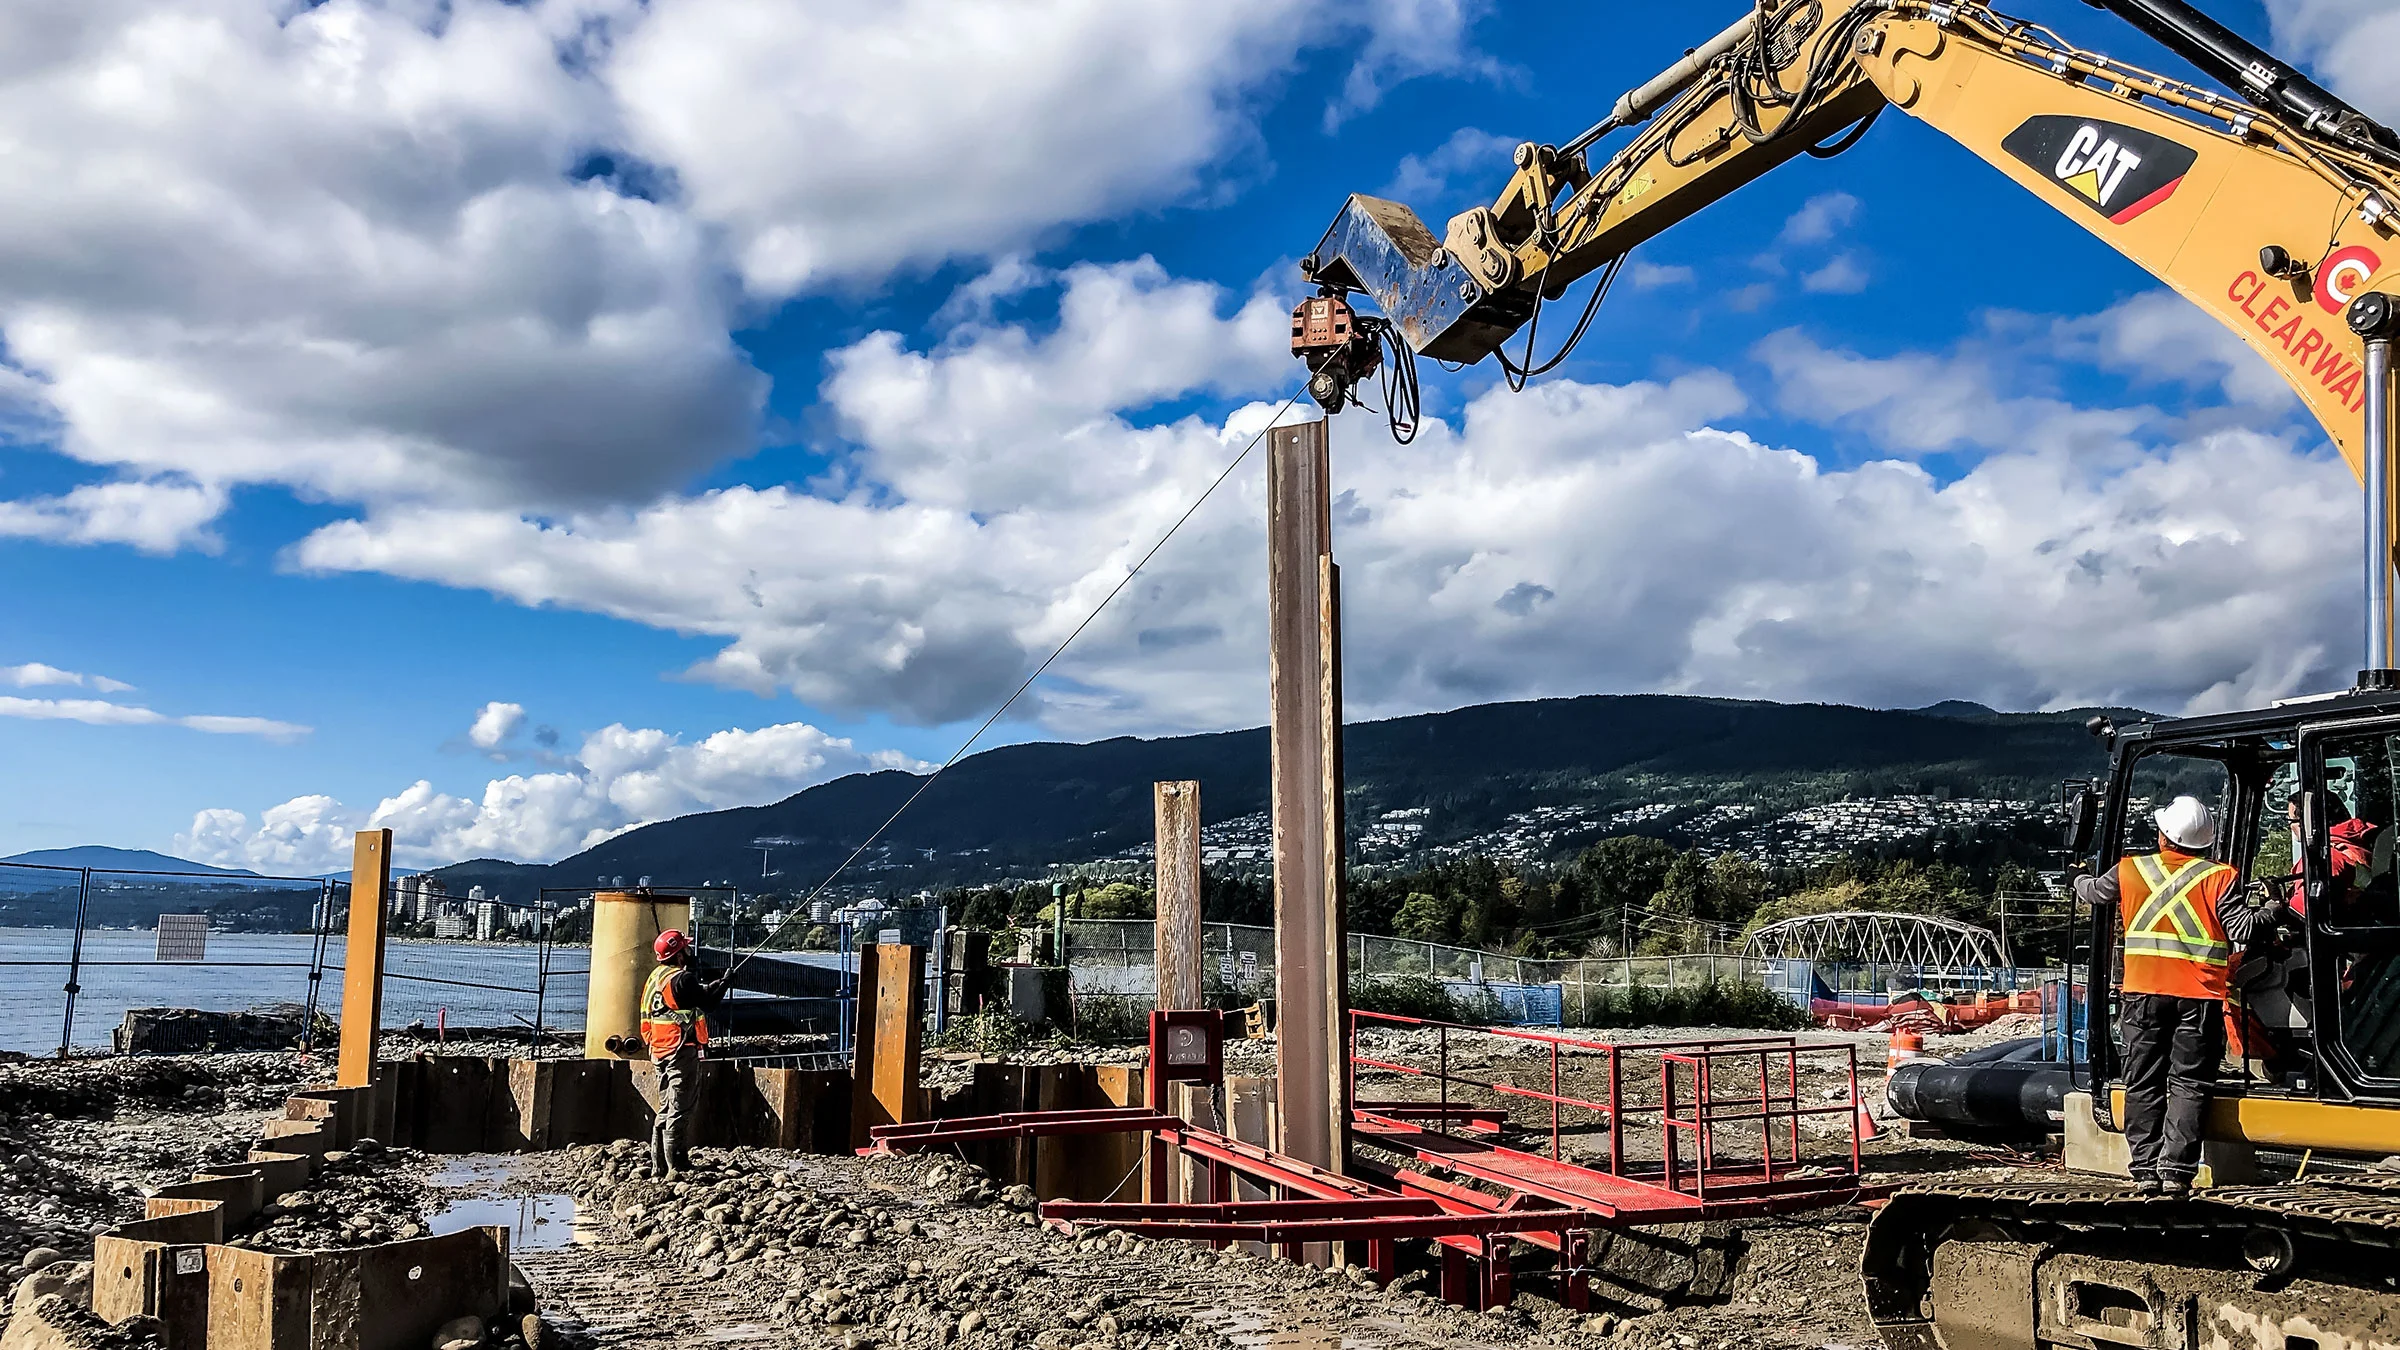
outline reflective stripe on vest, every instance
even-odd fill
[[[646,980],[641,1003],[641,1029],[643,1038],[655,1057],[672,1054],[687,1043],[706,1044],[708,1040],[707,1024],[697,1010],[675,1007],[671,983],[678,970],[677,966],[661,965]]]
[[[2122,942],[2128,956],[2146,956],[2188,961],[2199,965],[2222,968],[2229,965],[2232,948],[2191,901],[2191,893],[2200,882],[2225,865],[2194,857],[2170,873],[2155,855],[2136,855],[2128,860],[2150,888],[2150,896],[2127,925]]]

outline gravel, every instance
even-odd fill
[[[348,1150],[326,1153],[323,1168],[306,1189],[276,1195],[242,1231],[229,1237],[228,1245],[292,1252],[365,1246],[422,1237],[430,1231],[424,1215],[425,1186],[418,1175],[428,1165],[425,1155],[409,1149],[389,1148],[365,1138]]]

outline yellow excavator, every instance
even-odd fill
[[[2238,1073],[2223,1074],[2208,1109],[2209,1184],[2189,1199],[2151,1198],[2089,1175],[2122,1169],[2122,1095],[2114,1037],[2118,920],[2107,906],[2090,913],[2089,955],[2068,1004],[2086,1008],[2061,1105],[2069,1174],[2052,1181],[1917,1186],[1892,1197],[1872,1222],[1861,1260],[1868,1310],[1892,1350],[2013,1350],[2034,1346],[2327,1350],[2400,1346],[2400,671],[2394,668],[2393,342],[2400,314],[2400,137],[2182,0],[2095,0],[2222,85],[2214,89],[2133,66],[1968,0],[1761,0],[1753,10],[1617,100],[1602,120],[1563,144],[1521,144],[1497,199],[1451,218],[1438,236],[1404,204],[1353,195],[1301,267],[1317,291],[1294,311],[1292,341],[1327,412],[1363,405],[1362,388],[1378,378],[1394,434],[1405,441],[1417,425],[1415,356],[1466,365],[1495,357],[1512,387],[1555,368],[1586,332],[1633,248],[1796,157],[1838,156],[1893,107],[1937,128],[2217,318],[2278,369],[2364,484],[2365,658],[2354,688],[2252,711],[2094,727],[2109,749],[2108,776],[2067,790],[2068,856],[2100,870],[2147,845],[2148,803],[2185,792],[2215,799],[2223,825],[2214,855],[2300,916],[2242,954]],[[1547,356],[1537,346],[1544,307],[1592,277],[1579,318]]]

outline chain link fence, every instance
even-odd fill
[[[179,1050],[276,1047],[321,1042],[339,1012],[350,886],[336,878],[68,867],[0,862],[0,1051],[61,1055],[128,1048],[125,1037],[138,1031],[136,1048]],[[585,984],[584,953],[551,942],[554,909],[479,897],[456,897],[467,937],[420,940],[394,936],[387,942],[384,1026],[513,1027],[546,1044],[543,1034],[580,1027]],[[194,1014],[244,1015],[233,1021]]]
[[[1664,990],[1711,985],[1766,985],[1766,964],[1732,955],[1690,955],[1560,959],[1528,958],[1412,939],[1354,933],[1349,940],[1348,965],[1353,977],[1423,977],[1451,985],[1556,986],[1565,1020],[1575,1023],[1614,992],[1636,988]],[[1149,920],[1069,920],[1063,925],[1064,961],[1075,996],[1135,1000],[1155,999],[1154,924]],[[1274,993],[1275,949],[1272,928],[1211,922],[1202,926],[1204,976],[1213,1002],[1245,1002]]]

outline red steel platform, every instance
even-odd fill
[[[1517,1242],[1552,1254],[1564,1302],[1587,1307],[1586,1252],[1594,1229],[1736,1218],[1853,1203],[1883,1191],[1862,1185],[1855,1048],[1776,1035],[1675,1042],[1614,1042],[1511,1028],[1487,1028],[1357,1012],[1348,1031],[1350,1174],[1334,1172],[1184,1121],[1162,1109],[1166,1080],[1220,1081],[1220,1052],[1165,1051],[1167,1031],[1192,1025],[1194,1014],[1154,1014],[1150,1087],[1147,1107],[1021,1113],[877,1127],[869,1151],[898,1152],[983,1140],[1140,1132],[1153,1140],[1154,1189],[1139,1203],[1045,1202],[1039,1213],[1053,1225],[1114,1228],[1149,1237],[1266,1244],[1298,1260],[1306,1244],[1349,1244],[1384,1279],[1397,1273],[1397,1241],[1430,1239],[1439,1251],[1443,1297],[1468,1306],[1491,1306],[1511,1296],[1511,1253]],[[1432,1065],[1361,1053],[1362,1030],[1432,1031]],[[1204,1165],[1209,1200],[1167,1203],[1161,1191],[1167,1148]],[[1490,1051],[1495,1045],[1515,1055],[1515,1076],[1472,1077],[1451,1067],[1456,1048]],[[1579,1097],[1563,1090],[1570,1061],[1596,1059],[1605,1097]],[[1361,1099],[1361,1074],[1414,1083],[1431,1098]],[[1800,1084],[1810,1069],[1837,1079],[1832,1100],[1806,1101]],[[1840,1118],[1812,1142],[1804,1120]],[[1510,1103],[1531,1103],[1536,1119],[1513,1121]],[[1237,1178],[1273,1198],[1238,1199]]]

